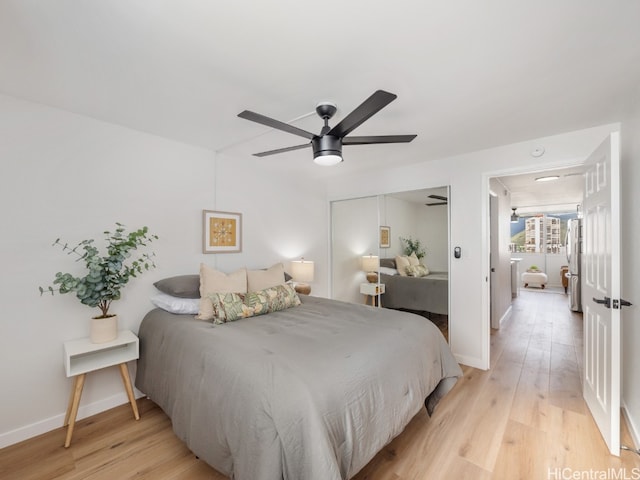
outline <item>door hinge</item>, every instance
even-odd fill
[[[630,302],[623,299],[614,299],[613,302],[613,307],[614,309],[618,309],[624,306],[630,306],[634,305]]]

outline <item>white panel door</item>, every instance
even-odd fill
[[[585,174],[583,250],[583,277],[582,281],[584,322],[584,365],[583,396],[612,455],[619,455],[620,444],[620,280],[619,157],[619,133],[614,133],[591,154],[587,161]]]

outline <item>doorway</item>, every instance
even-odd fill
[[[524,290],[536,293],[570,295],[569,290],[565,293],[567,257],[567,228],[570,219],[578,216],[584,193],[583,165],[551,170],[537,171],[493,177],[489,179],[491,202],[499,204],[490,208],[490,224],[491,240],[490,244],[491,294],[491,328],[500,328],[500,323],[506,319],[510,313],[512,301]]]

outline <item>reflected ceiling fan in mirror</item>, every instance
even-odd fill
[[[427,206],[434,206],[447,205],[448,203],[448,198],[444,196],[438,195],[428,195],[428,197],[433,199],[435,200],[439,200],[439,202],[429,203],[424,204]]]
[[[314,162],[320,165],[329,166],[342,162],[342,145],[359,145],[393,143],[409,143],[418,135],[351,136],[347,137],[350,133],[383,108],[396,99],[397,95],[379,89],[332,128],[327,123],[337,111],[336,105],[325,101],[317,105],[316,112],[324,121],[324,125],[318,135],[288,124],[257,113],[245,110],[237,116],[279,130],[309,139],[309,143],[257,153],[253,156],[262,157],[302,149],[311,146],[313,150]]]

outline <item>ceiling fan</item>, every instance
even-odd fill
[[[353,136],[348,138],[347,135],[391,102],[396,99],[397,95],[381,90],[375,92],[354,110],[333,127],[329,126],[328,122],[337,111],[336,105],[328,102],[322,102],[316,106],[316,113],[325,121],[320,134],[315,134],[280,121],[246,110],[240,113],[238,117],[309,139],[309,143],[257,153],[253,155],[260,157],[287,152],[304,148],[311,146],[313,150],[314,162],[320,165],[330,166],[342,162],[342,145],[358,145],[392,143],[409,143],[418,135]]]
[[[435,200],[439,200],[439,202],[429,203],[424,204],[427,206],[432,206],[447,205],[448,203],[448,198],[444,196],[438,195],[428,195],[428,197],[433,199]]]

